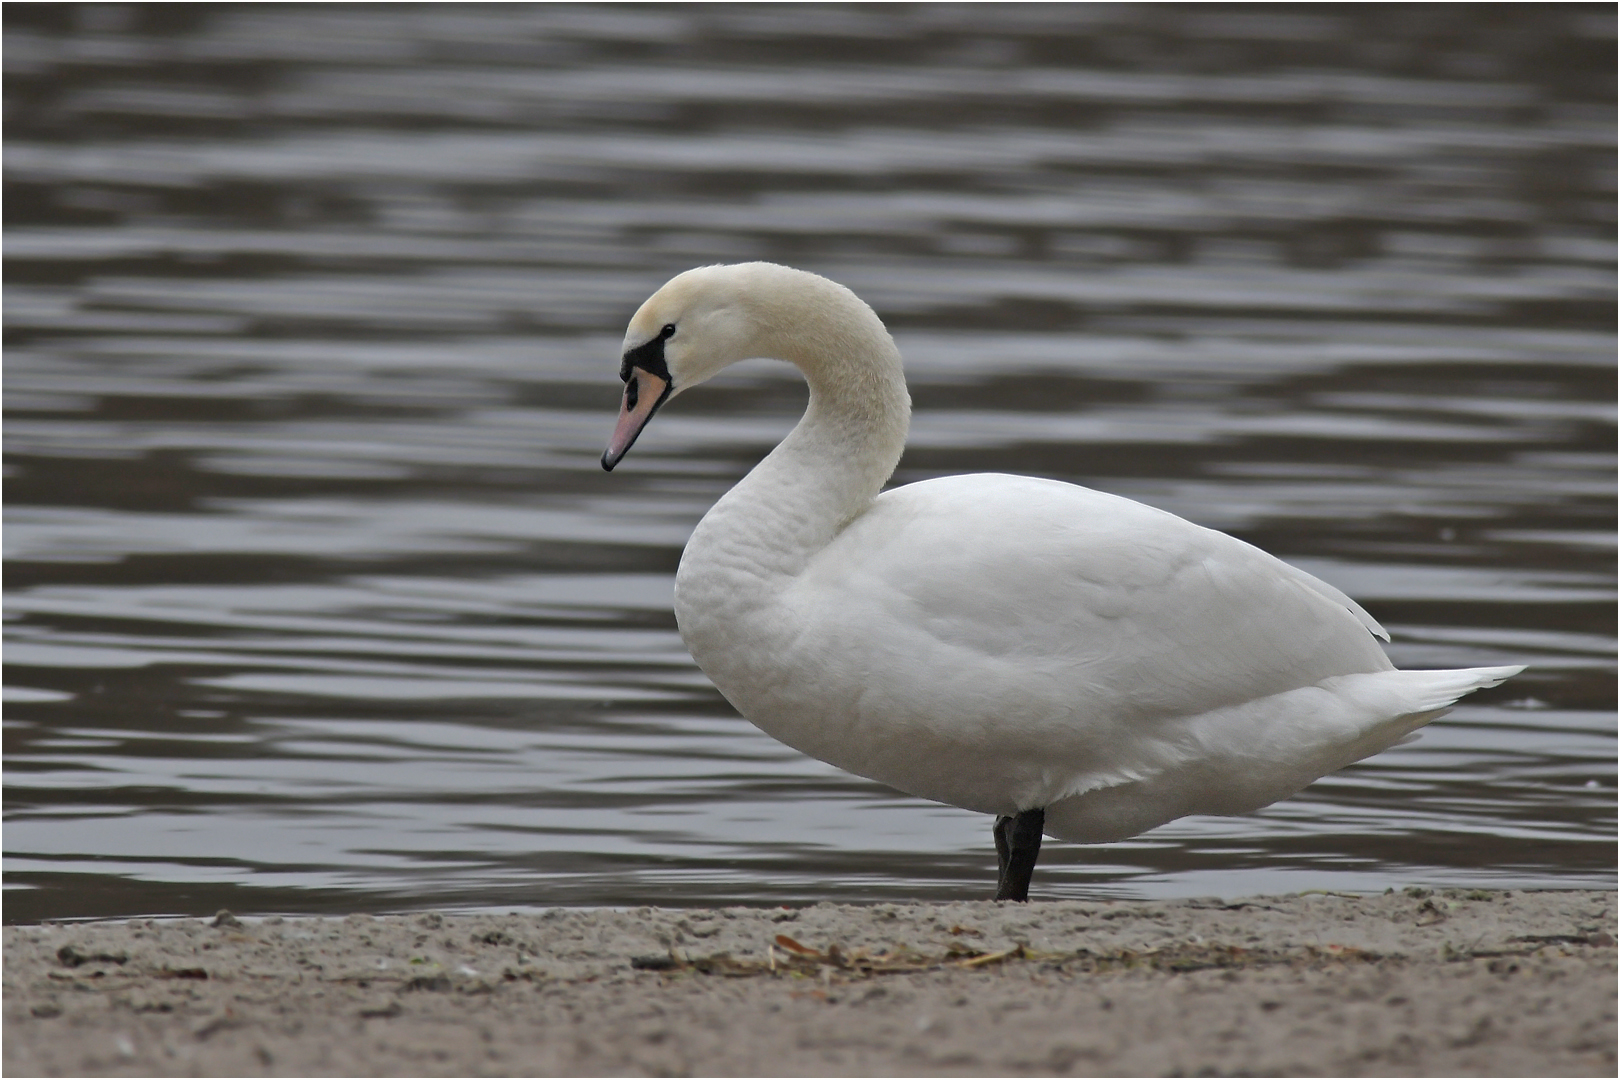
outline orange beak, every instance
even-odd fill
[[[610,472],[629,450],[649,420],[669,395],[671,383],[643,368],[632,367],[626,380],[624,397],[615,427],[601,461],[603,469]]]

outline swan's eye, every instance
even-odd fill
[[[664,339],[669,339],[676,333],[676,324],[665,324],[660,331],[660,337]]]

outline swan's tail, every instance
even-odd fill
[[[1526,669],[1524,664],[1507,666],[1438,670],[1392,670],[1371,675],[1342,677],[1342,690],[1349,700],[1357,701],[1373,715],[1384,718],[1368,728],[1362,741],[1373,748],[1368,753],[1413,740],[1417,729],[1446,714],[1459,699],[1474,691],[1495,686]]]
[[[1524,664],[1507,666],[1425,671],[1403,671],[1388,673],[1393,676],[1398,676],[1407,697],[1408,707],[1405,711],[1409,714],[1434,713],[1449,707],[1462,697],[1477,690],[1495,686],[1526,669]]]
[[[1279,731],[1290,733],[1295,745],[1275,751],[1279,760],[1288,761],[1310,775],[1300,780],[1292,790],[1297,790],[1316,778],[1411,739],[1419,728],[1446,714],[1458,699],[1474,691],[1496,685],[1525,669],[1523,665],[1427,671],[1394,669],[1332,677],[1319,684],[1266,699],[1279,718]]]
[[[1465,694],[1496,685],[1525,669],[1516,665],[1435,671],[1390,670],[1335,676],[1305,687],[1166,723],[1159,731],[1160,738],[1136,747],[1159,756],[1143,757],[1136,775],[1087,776],[1047,809],[1046,829],[1049,835],[1089,843],[1122,839],[1184,814],[1244,814],[1294,794],[1318,778],[1414,737],[1415,730],[1447,712]]]

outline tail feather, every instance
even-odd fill
[[[1133,772],[1090,773],[1074,777],[1073,787],[1048,803],[1046,825],[1047,834],[1088,844],[1120,840],[1185,814],[1244,814],[1289,796],[1322,776],[1414,737],[1413,731],[1446,712],[1462,695],[1496,685],[1525,669],[1518,665],[1435,671],[1384,670],[1330,677],[1320,683],[1162,724],[1153,737],[1134,744]]]
[[[1401,671],[1397,673],[1406,685],[1404,689],[1411,695],[1407,700],[1405,711],[1409,714],[1432,712],[1450,706],[1462,697],[1477,690],[1495,686],[1526,669],[1524,664],[1507,666],[1425,671]]]
[[[1417,730],[1447,713],[1460,698],[1479,689],[1494,686],[1524,670],[1524,665],[1442,670],[1396,670],[1339,677],[1325,681],[1323,688],[1331,687],[1340,701],[1351,709],[1346,718],[1360,730],[1356,737],[1344,740],[1335,747],[1335,769],[1416,737]]]
[[[1417,740],[1418,730],[1434,720],[1446,715],[1460,698],[1477,690],[1494,686],[1524,670],[1525,665],[1441,670],[1393,670],[1369,676],[1347,676],[1342,687],[1351,699],[1359,700],[1376,721],[1364,728],[1362,737],[1347,745],[1357,756],[1344,759],[1346,764],[1395,745]]]

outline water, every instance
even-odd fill
[[[1391,629],[1400,666],[1534,665],[1401,746],[1248,819],[1185,819],[1121,845],[1047,845],[1034,889],[1042,896],[1149,896],[1428,884],[1614,886],[1614,13],[1610,7],[1324,9],[1307,13],[1209,7],[192,6],[7,10],[5,919],[181,913],[979,897],[994,869],[987,818],[909,798],[796,755],[739,720],[683,652],[669,609],[672,574],[692,524],[794,422],[805,392],[785,367],[756,362],[667,408],[612,477],[596,465],[617,405],[616,352],[628,315],[667,276],[698,263],[765,258],[814,269],[852,286],[886,318],[906,357],[918,415],[897,482],[978,469],[1058,476],[1145,501],[1260,544],[1351,592]]]

